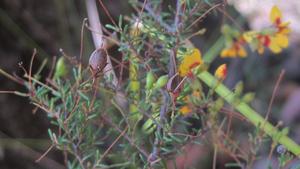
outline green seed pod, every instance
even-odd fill
[[[67,72],[67,67],[65,62],[64,57],[60,57],[56,63],[55,71],[54,76],[56,78],[58,78],[66,76]]]
[[[158,88],[156,89],[164,87],[167,83],[168,81],[168,75],[164,75],[160,77],[159,77],[155,85],[155,88]]]
[[[143,124],[142,129],[143,132],[148,135],[149,134],[153,133],[156,128],[156,125],[153,119],[147,119],[149,120],[145,120],[147,121]],[[157,121],[159,121],[159,113],[155,113],[157,114],[153,115],[153,118]]]
[[[152,71],[151,71],[147,73],[146,80],[146,89],[151,89],[153,86],[155,79],[154,75]]]

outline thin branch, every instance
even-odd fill
[[[221,5],[223,5],[223,3],[219,3],[215,5],[210,8],[193,22],[190,26],[185,29],[188,30],[193,26],[199,21],[205,17],[213,10],[216,8],[217,8]]]
[[[80,37],[81,35],[80,40],[80,54],[79,59],[81,65],[83,53],[84,43],[83,44],[84,36],[84,30],[86,23],[88,19],[86,18],[85,17],[82,23],[81,32]]]
[[[100,163],[103,159],[110,151],[117,142],[123,137],[126,132],[128,128],[128,126],[127,126],[114,141],[106,150],[103,154],[101,158],[99,158],[99,160],[94,164],[96,165]],[[92,167],[94,168],[97,166]]]
[[[36,160],[34,161],[38,163],[39,162],[53,149],[54,145],[53,144],[46,150],[47,151],[43,154]]]
[[[102,0],[98,0],[105,13],[109,18],[114,25],[114,26],[118,27],[118,26],[115,21],[114,21],[112,17],[103,3]]]
[[[31,80],[32,74],[32,68],[34,59],[37,53],[37,50],[34,48],[32,56],[30,61],[29,72],[29,82],[30,94],[33,96],[34,93],[33,92],[34,87],[32,85],[32,78]]]
[[[21,79],[18,79],[15,77],[6,72],[2,69],[0,67],[0,74],[1,74],[11,80],[21,85],[25,85],[25,82],[20,80]]]
[[[147,158],[148,158],[149,154],[145,149],[137,145],[134,140],[133,140],[126,134],[123,135],[126,140],[133,146],[143,155]],[[109,125],[115,129],[120,133],[124,132],[115,124],[114,124],[110,118],[104,115],[101,115],[101,117],[105,123],[106,122]]]
[[[283,77],[285,73],[285,70],[282,70],[279,76],[279,78],[278,78],[272,93],[271,99],[268,107],[267,113],[265,117],[266,122],[267,121],[271,112],[272,106],[277,92],[281,81],[282,81]]]

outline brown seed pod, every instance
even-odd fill
[[[98,48],[100,49],[96,49],[90,56],[89,61],[89,66],[92,73],[94,77],[96,76],[103,70],[107,63],[107,51],[103,48]]]

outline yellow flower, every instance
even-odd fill
[[[179,68],[179,75],[183,77],[184,76],[188,75],[191,71],[194,68],[199,65],[203,63],[201,55],[201,52],[196,48],[194,48],[193,50],[186,55],[184,56],[183,60],[180,65]]]
[[[270,15],[270,20],[275,26],[278,30],[279,31],[276,33],[281,33],[286,35],[290,33],[290,31],[291,31],[289,27],[288,27],[290,23],[288,22],[282,22],[282,13],[279,8],[275,5],[274,5],[271,10]]]
[[[240,39],[232,44],[229,48],[226,48],[221,51],[221,57],[236,57],[238,56],[243,58],[247,56],[247,53],[243,45],[244,41],[242,37],[241,39]]]
[[[270,43],[268,46],[270,50],[274,53],[278,53],[282,51],[283,48],[287,48],[289,43],[288,38],[289,32],[290,34],[289,22],[282,22],[282,13],[279,8],[276,5],[272,7],[270,14],[270,19],[277,29],[277,31],[274,35],[270,36]]]
[[[275,35],[271,37],[270,46],[269,44],[269,49],[274,53],[279,53],[281,52],[283,48],[287,48],[289,43],[288,41],[288,37],[286,35],[279,33],[275,34]]]
[[[227,65],[225,64],[220,65],[217,69],[216,68],[215,75],[216,77],[222,80],[226,78],[227,74]]]
[[[193,111],[187,106],[182,106],[179,110],[179,112],[183,115],[187,115],[191,113]]]

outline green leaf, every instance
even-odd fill
[[[255,93],[250,92],[248,93],[247,93],[242,97],[242,101],[246,103],[248,103],[252,102],[255,97]]]

